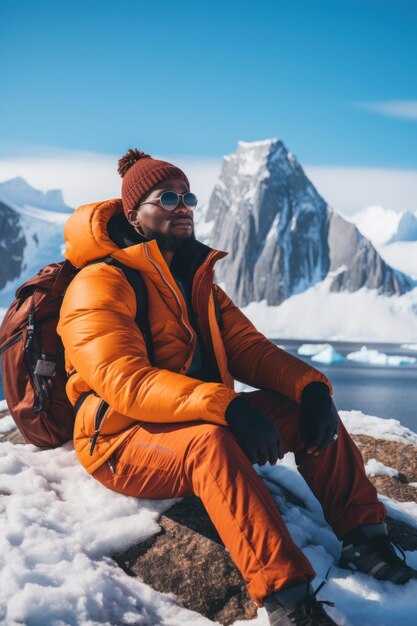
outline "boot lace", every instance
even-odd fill
[[[317,595],[327,581],[323,581],[314,593],[310,595],[304,600],[302,602],[297,609],[288,616],[295,626],[312,626],[312,624],[320,624],[320,626],[334,626],[335,622],[330,617],[323,609],[323,605],[334,607],[333,602],[322,600],[317,600]]]

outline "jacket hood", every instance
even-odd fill
[[[117,245],[110,237],[107,228],[107,224],[112,216],[118,213],[122,212],[122,204],[120,199],[112,199],[107,201],[83,205],[77,208],[65,223],[64,231],[65,247],[65,258],[71,262],[74,266],[80,268],[85,266],[89,262],[95,259],[111,255],[119,249]]]

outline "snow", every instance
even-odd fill
[[[401,347],[409,350],[413,350],[417,351],[417,344],[402,344]]]
[[[0,412],[2,412],[8,410],[8,408],[6,400],[0,400]]]
[[[13,419],[10,415],[3,416],[5,417],[0,418],[0,435],[6,434],[12,430],[16,427],[16,425]],[[1,401],[0,404],[3,402],[5,401]],[[1,408],[0,406],[0,410],[2,410]]]
[[[365,468],[366,472],[368,476],[385,476],[394,477],[398,478],[399,472],[393,468],[389,467],[373,458],[366,463]]]
[[[278,306],[268,306],[265,300],[251,303],[241,309],[262,333],[271,338],[283,338],[304,339],[308,337],[316,341],[363,341],[386,342],[388,328],[390,342],[396,343],[417,342],[417,287],[400,297],[378,295],[375,290],[363,288],[353,293],[345,292],[336,293],[330,292],[329,281],[325,279],[301,293],[296,294],[287,299]]]
[[[392,419],[383,419],[376,416],[366,415],[359,410],[347,411],[339,411],[338,412],[343,422],[350,434],[359,435],[367,435],[385,440],[417,446],[417,434],[408,428],[402,425],[398,420]]]
[[[9,206],[22,216],[20,221],[26,242],[22,267],[23,271],[19,277],[7,283],[0,292],[0,304],[3,308],[11,303],[14,298],[17,287],[37,273],[42,266],[54,262],[63,261],[63,238],[64,225],[68,217],[68,213],[56,212],[27,205],[19,205],[8,201]],[[4,309],[0,309],[0,318],[4,313]]]
[[[360,350],[347,354],[347,359],[360,362],[368,363],[374,365],[378,365],[399,366],[409,364],[413,364],[417,362],[417,359],[413,357],[409,357],[401,355],[388,355],[377,350],[373,349],[369,349],[365,346],[362,346]]]
[[[201,626],[215,623],[183,607],[173,594],[158,593],[138,579],[130,577],[117,567],[109,555],[159,532],[158,516],[178,500],[141,500],[119,494],[104,487],[83,470],[70,443],[58,449],[43,451],[29,445],[14,445],[0,442],[0,494],[0,530],[0,621],[10,626],[22,625],[43,626],[134,624],[149,626]],[[412,623],[417,610],[417,581],[401,587],[336,567],[341,545],[324,520],[321,508],[297,470],[293,454],[288,454],[275,466],[255,466],[281,510],[292,537],[310,560],[317,574],[313,586],[318,587],[330,567],[329,580],[318,596],[336,603],[336,607],[328,610],[340,624],[390,626],[394,623]],[[350,431],[417,445],[417,435],[396,421],[365,415],[358,411],[340,411],[341,418]],[[417,526],[417,504],[401,503],[381,497],[392,516]],[[394,475],[395,470],[371,459],[367,465],[368,474]],[[260,609],[256,620],[235,622],[235,626],[267,626],[268,621],[265,609]],[[306,508],[291,505],[286,501],[280,486],[286,487],[304,503]],[[417,553],[407,552],[407,563],[417,567]]]
[[[355,224],[362,234],[370,240],[379,254],[390,266],[407,274],[417,279],[417,212],[414,214],[409,211],[398,212],[378,206],[370,206],[352,215],[344,215],[345,219]]]

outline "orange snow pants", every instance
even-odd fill
[[[272,496],[228,427],[201,421],[161,423],[140,422],[107,462],[92,474],[105,486],[122,493],[146,499],[167,499],[195,494],[200,498],[230,555],[246,581],[249,594],[259,607],[263,606],[263,598],[270,593],[283,587],[314,578],[315,573],[309,561],[293,541]],[[307,454],[298,434],[299,405],[279,393],[260,389],[246,395],[278,428],[282,438],[285,452],[294,451],[298,469],[321,504],[327,521],[339,538],[359,524],[380,523],[385,517],[386,509],[377,499],[376,490],[366,476],[361,454],[340,421],[338,439],[317,456]]]

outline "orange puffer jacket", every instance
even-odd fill
[[[196,242],[198,261],[192,280],[192,305],[204,345],[217,364],[222,382],[203,382],[185,375],[191,363],[197,337],[189,320],[185,301],[155,241],[147,241],[121,248],[109,237],[108,224],[111,219],[122,215],[121,200],[113,200],[81,206],[70,217],[65,224],[66,258],[77,267],[82,269],[71,282],[64,297],[57,329],[65,348],[66,369],[69,375],[66,390],[73,405],[82,392],[94,390],[95,394],[87,397],[77,415],[74,432],[74,445],[82,465],[91,473],[103,464],[140,421],[165,422],[183,422],[198,420],[227,425],[224,415],[229,402],[237,395],[233,388],[234,378],[254,387],[277,390],[299,404],[303,388],[312,381],[325,382],[333,394],[331,383],[323,374],[303,361],[279,348],[261,334],[256,329],[219,286],[213,285],[214,263],[227,254]],[[136,295],[120,268],[102,263],[85,266],[89,261],[110,255],[124,264],[140,271],[148,292],[148,312],[157,366],[150,365],[143,336],[135,322]],[[93,454],[89,453],[96,415],[103,399],[109,404]],[[220,331],[216,317],[213,289],[221,309],[224,328]]]

